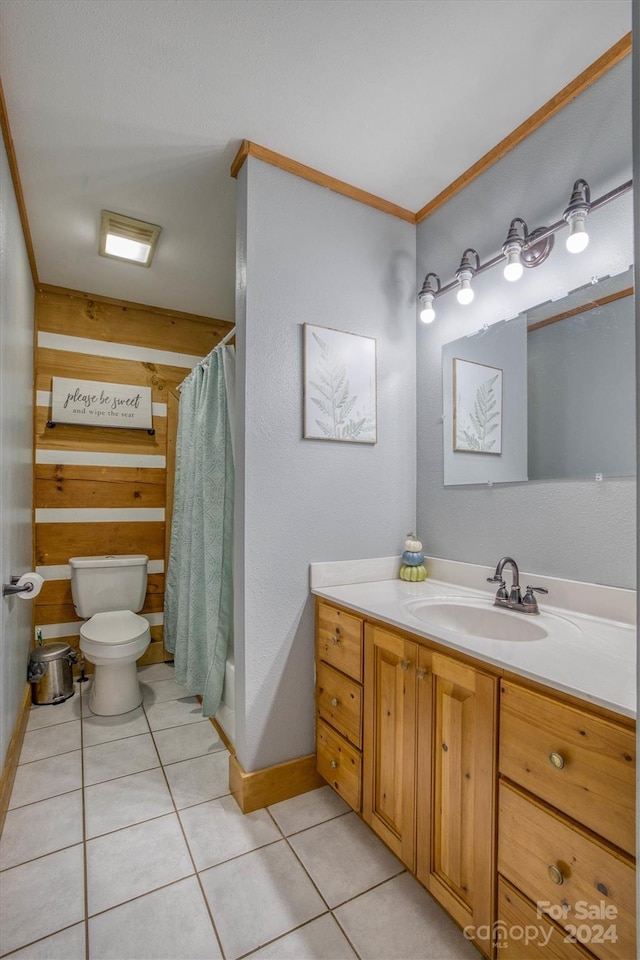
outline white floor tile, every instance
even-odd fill
[[[292,836],[289,841],[328,904],[332,907],[360,894],[403,870],[403,865],[355,814],[351,813],[324,823]]]
[[[88,912],[92,915],[191,875],[194,871],[176,814],[145,822],[86,842],[87,866]]]
[[[82,791],[78,790],[63,795],[11,810],[7,813],[0,843],[0,869],[3,870],[82,842],[83,834]]]
[[[150,728],[154,731],[201,721],[203,718],[201,705],[195,697],[186,697],[181,699],[151,704],[145,708]]]
[[[48,726],[79,719],[81,714],[81,705],[80,696],[77,690],[78,684],[76,684],[76,691],[74,696],[58,704],[33,705],[30,710],[27,725],[27,732]]]
[[[326,907],[286,843],[283,839],[276,843],[214,867],[200,874],[201,881],[214,918],[226,957],[232,960],[283,934],[325,912]]]
[[[110,741],[102,744],[86,747],[84,751],[84,781],[86,786],[158,767],[160,762],[151,733],[147,733],[121,740]]]
[[[245,960],[357,960],[357,956],[351,948],[339,926],[330,914],[326,914],[249,955]]]
[[[113,717],[99,717],[91,714],[83,719],[83,742],[85,747],[97,744],[144,734],[149,732],[149,726],[142,707],[138,707],[133,711]]]
[[[164,769],[177,808],[179,809],[220,797],[229,793],[229,758],[226,752],[196,758],[168,765]]]
[[[389,881],[335,910],[336,917],[363,960],[480,960],[478,952],[453,922],[410,874],[406,873]]]
[[[82,785],[81,758],[81,750],[36,761],[18,766],[10,802],[9,809],[79,789]]]
[[[155,663],[138,666],[138,677],[141,682],[148,682],[167,679],[173,679],[175,674],[175,669],[173,663]]]
[[[2,960],[85,960],[86,954],[85,944],[86,938],[85,926],[84,922],[75,925],[6,956]]]
[[[180,816],[197,870],[201,870],[281,839],[281,834],[265,810],[258,810],[247,815],[243,815],[234,798],[230,795],[182,810]]]
[[[158,768],[93,785],[85,789],[85,817],[87,838],[91,838],[138,823],[174,812],[174,806],[162,770]]]
[[[203,960],[216,960],[222,956],[199,885],[195,877],[191,877],[138,898],[90,919],[89,924],[89,944],[91,960]]]
[[[273,805],[267,808],[286,837],[333,818],[349,811],[351,809],[332,788],[327,785]]]
[[[19,761],[21,764],[74,751],[81,749],[81,720],[74,720],[69,722],[52,725],[26,732],[24,739]]]
[[[168,764],[225,750],[225,745],[208,719],[204,719],[197,723],[156,731],[153,735],[162,764]]]
[[[141,683],[141,688],[143,695],[143,705],[146,707],[151,705],[157,703],[189,697],[185,687],[176,683],[172,678],[153,681],[145,681]]]
[[[3,873],[0,888],[0,914],[2,921],[0,928],[0,954],[7,953],[82,920],[84,916],[84,874],[82,845],[78,845],[31,862],[17,866]]]

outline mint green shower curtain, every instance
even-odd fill
[[[220,346],[186,378],[181,390],[176,448],[176,468],[173,517],[165,594],[165,647],[175,655],[175,681],[185,686],[188,693],[202,695],[203,716],[213,716],[218,708],[224,681],[226,653],[233,626],[232,549],[234,470],[229,404],[227,397],[225,366],[232,365],[235,358],[233,348]]]

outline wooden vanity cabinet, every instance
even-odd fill
[[[363,817],[460,925],[489,928],[493,918],[494,836],[495,816],[497,677],[390,630],[368,623],[365,628],[363,784]],[[476,942],[488,955],[491,947],[489,938],[477,937]]]
[[[562,932],[563,956],[584,956],[584,951],[573,941],[576,937],[590,954],[603,960],[625,960],[636,956],[635,883],[635,734],[633,725],[571,700],[503,679],[501,686],[498,839],[498,867],[500,878],[513,886],[534,916],[541,912],[549,914]],[[503,911],[505,902],[499,898],[498,921],[506,924],[508,945],[508,911]],[[519,948],[510,943],[511,955],[516,956]]]

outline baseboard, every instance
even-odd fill
[[[231,756],[235,756],[236,752],[234,744],[232,743],[224,729],[215,717],[210,717],[209,720],[227,749]]]
[[[1,836],[10,800],[30,710],[31,704],[31,684],[26,684],[16,720],[13,733],[9,745],[6,758],[0,779],[0,836]]]
[[[229,759],[229,783],[231,792],[243,813],[248,813],[323,786],[325,782],[316,771],[316,756],[313,754],[248,773],[243,770],[236,757],[232,755]]]

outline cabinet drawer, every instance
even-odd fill
[[[362,645],[363,623],[360,618],[337,609],[323,602],[319,602],[317,610],[317,658],[325,661],[359,682],[362,682]]]
[[[627,960],[635,955],[635,871],[631,859],[614,851],[603,843],[509,785],[501,782],[499,791],[498,870],[536,904],[546,904],[551,913],[565,930],[588,924],[595,931],[588,945],[592,953],[604,960]],[[598,942],[596,927],[614,924],[618,942]],[[597,918],[590,911],[598,911]]]
[[[316,703],[319,716],[332,726],[356,747],[361,748],[362,687],[358,684],[321,661],[317,664],[316,689]]]
[[[569,934],[551,921],[539,916],[535,905],[531,903],[503,879],[498,878],[498,919],[494,932],[496,943],[500,948],[497,954],[499,960],[567,960],[591,960],[590,955],[577,943],[569,942]]]
[[[500,772],[607,839],[629,852],[635,852],[635,736],[629,729],[505,681],[501,685],[500,743]]]
[[[361,757],[359,752],[320,719],[317,722],[317,768],[319,773],[343,798],[353,809],[359,811],[361,807]]]

